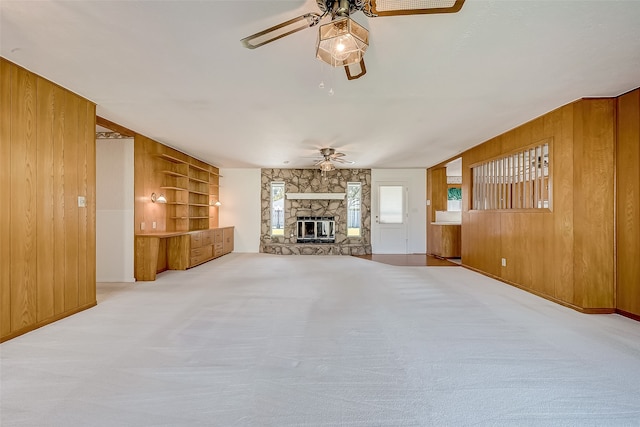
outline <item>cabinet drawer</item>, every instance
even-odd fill
[[[191,236],[191,249],[193,249],[198,248],[202,246],[202,233],[198,232],[199,233],[192,233]]]
[[[202,239],[202,246],[212,245],[214,242],[212,230],[201,231]]]
[[[208,260],[212,258],[212,246],[203,247],[191,250],[190,267]]]
[[[205,246],[191,250],[191,258],[204,256],[210,258],[212,255],[212,247],[210,244],[209,246]]]
[[[223,243],[217,243],[213,246],[214,250],[214,256],[217,257],[222,256],[224,247],[223,248]]]
[[[215,229],[213,230],[214,238],[214,243],[218,244],[218,243],[222,244],[223,242],[223,230],[221,229]]]

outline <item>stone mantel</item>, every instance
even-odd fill
[[[346,197],[346,193],[294,193],[288,192],[290,193],[286,193],[286,198],[289,199],[319,200],[342,200]]]

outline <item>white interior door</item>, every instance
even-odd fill
[[[378,182],[375,187],[372,197],[373,216],[372,229],[372,252],[378,254],[406,254],[408,250],[408,213],[407,211],[408,189],[404,182]]]

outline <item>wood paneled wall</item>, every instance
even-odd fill
[[[96,305],[95,253],[95,105],[76,95],[0,57],[0,238],[3,243],[0,248],[0,340],[4,341],[56,320],[90,307]],[[86,197],[87,207],[78,207],[78,196]]]
[[[587,312],[612,312],[615,308],[615,274],[614,227],[615,99],[584,99],[562,107],[471,149],[463,154],[463,202],[462,261],[464,265],[565,305]],[[471,165],[503,155],[544,140],[550,140],[552,178],[550,185],[553,196],[550,209],[537,211],[525,210],[479,211],[470,210]],[[506,266],[501,265],[501,258],[506,258]]]
[[[640,169],[640,88],[618,97],[617,178],[617,309],[622,313],[640,320]]]

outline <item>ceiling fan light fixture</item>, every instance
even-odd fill
[[[325,160],[319,164],[320,170],[323,172],[327,172],[335,170],[335,167],[331,161],[327,160]]]
[[[360,25],[349,17],[336,18],[331,22],[320,26],[319,29],[316,54],[317,58],[330,65],[336,67],[347,66],[362,61],[364,54],[368,47],[369,43],[369,34],[368,30]]]

